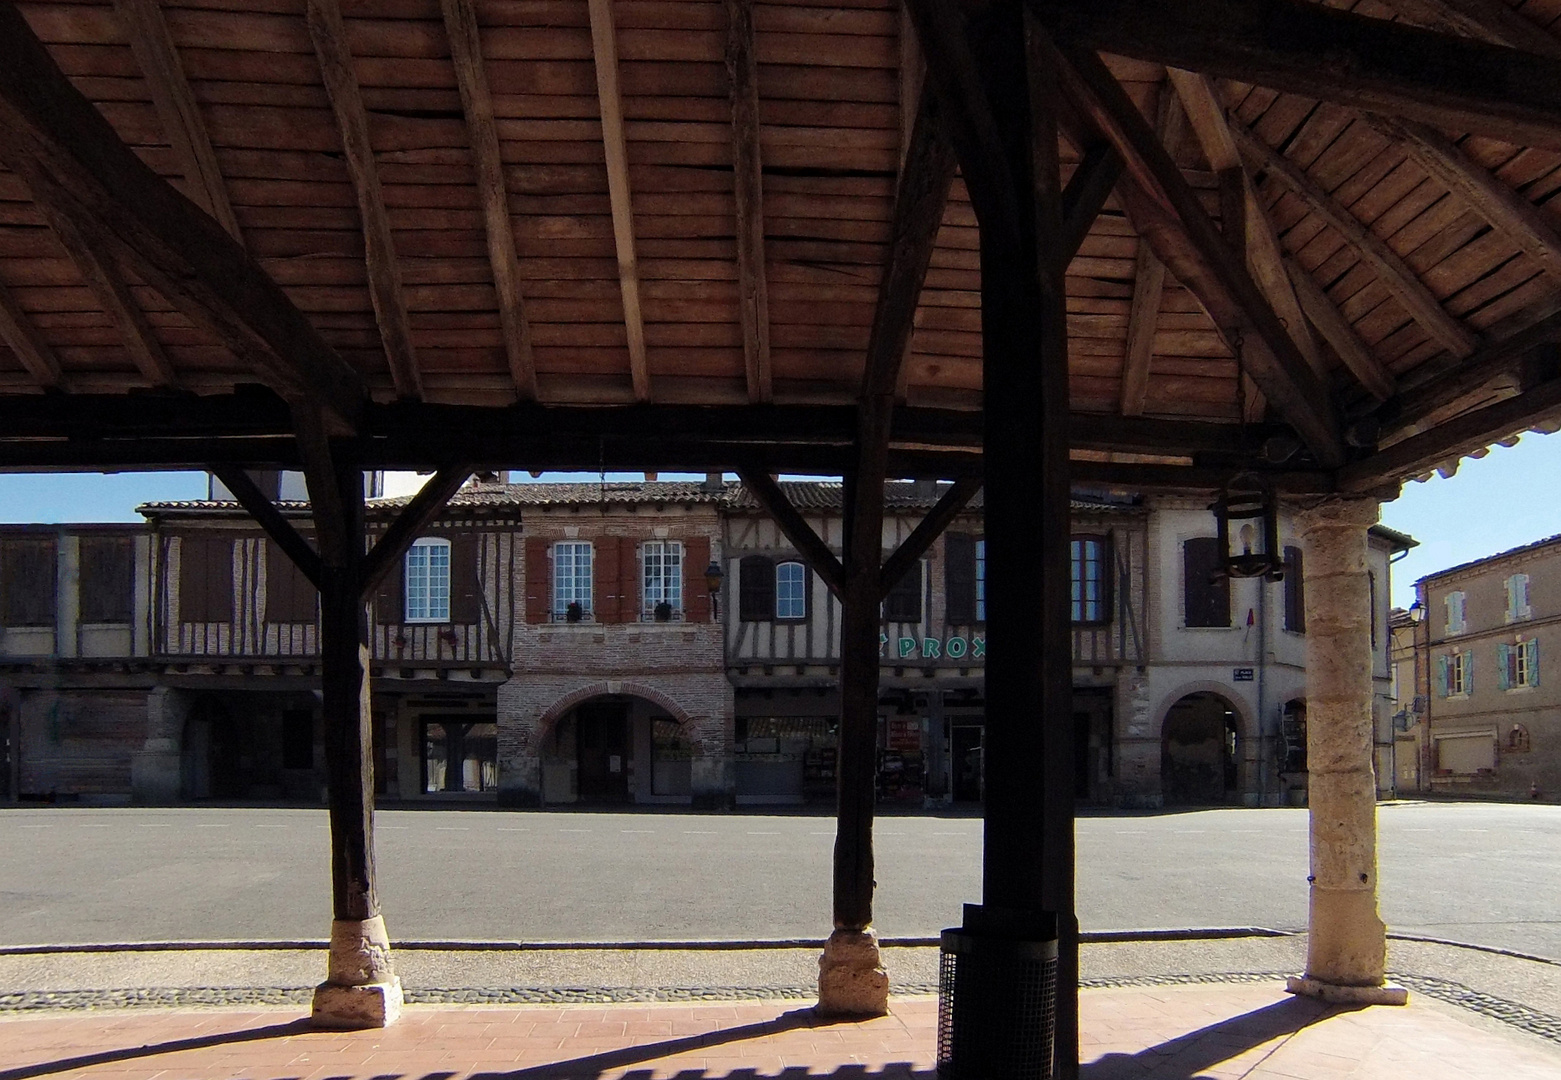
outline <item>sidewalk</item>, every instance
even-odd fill
[[[862,1023],[828,1023],[814,1019],[803,1002],[765,1002],[494,1008],[410,1007],[400,1023],[383,1031],[332,1033],[310,1031],[299,1010],[140,1010],[38,1015],[0,1019],[0,1080],[468,1080],[527,1080],[630,1077],[634,1080],[838,1077],[856,1080],[932,1080],[937,1001],[925,996],[896,998],[891,1016]],[[1086,1080],[1190,1080],[1195,1077],[1288,1080],[1454,1080],[1554,1080],[1561,1077],[1561,1048],[1464,1017],[1455,1010],[1416,998],[1406,1008],[1337,1009],[1290,997],[1272,984],[1085,990],[1081,1000]]]

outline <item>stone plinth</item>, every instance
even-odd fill
[[[889,980],[881,960],[876,932],[870,927],[860,931],[837,930],[832,933],[820,958],[818,1014],[830,1016],[878,1016],[887,1014]]]
[[[386,1027],[400,1017],[403,1001],[401,982],[392,969],[390,948],[383,918],[376,916],[364,921],[338,920],[332,924],[327,980],[315,989],[311,1021],[317,1028],[352,1029]]]

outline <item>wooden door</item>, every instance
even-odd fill
[[[576,722],[579,797],[582,802],[619,803],[628,801],[628,709],[626,703],[616,702],[586,703],[577,709]]]

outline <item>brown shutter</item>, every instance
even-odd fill
[[[709,622],[711,618],[710,596],[705,581],[705,571],[711,561],[711,543],[709,537],[695,535],[684,542],[683,559],[684,580],[683,585],[684,619],[689,622]]]
[[[405,552],[393,560],[375,592],[374,605],[375,622],[379,625],[390,626],[402,625],[405,618],[404,578],[405,566]]]
[[[7,626],[51,626],[55,625],[57,554],[56,541],[52,538],[19,538],[0,542],[0,622]]]
[[[481,618],[478,572],[478,535],[470,532],[461,532],[450,536],[450,617],[452,623],[466,625],[477,624]]]
[[[546,539],[532,537],[525,540],[526,620],[527,624],[541,624],[551,621],[551,607],[552,603],[549,543]]]
[[[233,618],[234,547],[232,538],[227,536],[210,537],[187,535],[181,538],[179,607],[181,620],[185,622],[231,622]]]
[[[972,535],[951,533],[945,535],[945,552],[946,622],[957,625],[974,623],[976,619],[975,540]]]
[[[1284,584],[1284,621],[1286,630],[1301,633],[1305,632],[1303,555],[1300,548],[1291,546],[1284,549],[1286,569]]]
[[[889,622],[915,623],[921,621],[922,605],[922,566],[919,559],[892,588],[885,599],[883,607],[883,620]]]
[[[1218,540],[1214,537],[1199,537],[1187,540],[1184,545],[1184,597],[1185,625],[1191,627],[1230,627],[1230,600],[1229,577],[1216,575],[1222,564]]]
[[[266,621],[272,623],[312,623],[316,618],[317,592],[313,585],[274,541],[266,539]]]
[[[619,577],[620,617],[623,622],[638,622],[642,606],[643,581],[638,540],[625,537],[619,539]]]
[[[128,623],[133,621],[134,543],[133,538],[116,536],[102,537],[83,536],[80,540],[80,616],[83,623]]]
[[[596,620],[603,623],[619,623],[623,621],[623,610],[621,599],[620,562],[620,537],[604,536],[594,541],[592,596]]]
[[[739,617],[741,621],[768,621],[774,619],[775,585],[775,565],[769,558],[761,555],[751,555],[741,558],[739,565]]]

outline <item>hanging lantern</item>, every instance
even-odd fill
[[[1240,473],[1225,485],[1210,508],[1216,516],[1218,546],[1222,562],[1217,575],[1233,578],[1252,578],[1263,577],[1272,582],[1281,581],[1284,575],[1283,553],[1279,545],[1277,500],[1270,486],[1257,473]]]

